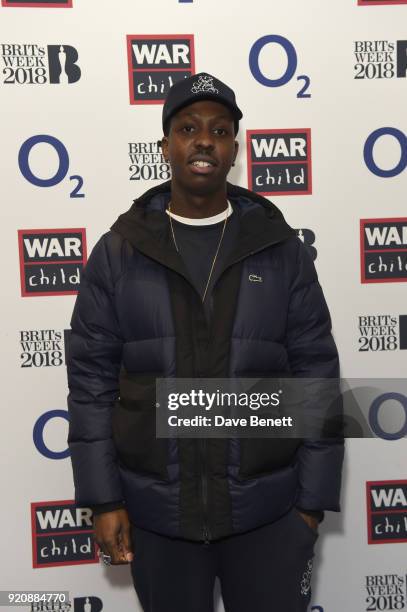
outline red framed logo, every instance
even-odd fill
[[[247,130],[246,137],[247,149],[248,185],[251,190],[264,196],[283,195],[308,195],[312,193],[311,129],[306,128],[302,129],[279,129]]]
[[[40,229],[18,230],[18,237],[20,264],[21,297],[56,296],[77,294],[80,282],[82,271],[87,259],[86,240],[86,231],[84,227],[77,229]]]
[[[386,544],[407,542],[407,480],[389,480],[387,481],[370,481],[366,482],[367,525],[368,544]]]
[[[396,5],[407,4],[407,0],[358,0],[358,5],[361,6],[365,6],[384,5]]]
[[[73,0],[45,0],[41,1],[35,0],[36,1],[24,0],[1,0],[1,5],[4,7],[10,7],[33,8],[72,8],[73,4]]]
[[[360,241],[361,263],[361,283],[407,282],[407,217],[399,217],[395,218],[360,219]]]
[[[194,35],[173,35],[127,35],[128,70],[130,101],[130,105],[145,104],[163,104],[168,91],[172,85],[181,80],[195,74],[195,60]]]
[[[33,568],[41,568],[94,563],[98,563],[97,546],[94,540],[94,531],[92,523],[92,511],[88,508],[78,508],[73,500],[65,500],[61,501],[55,501],[35,502],[31,503],[32,550],[33,560]]]

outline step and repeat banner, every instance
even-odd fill
[[[69,453],[67,449],[66,364],[70,318],[84,265],[95,242],[141,192],[171,177],[159,147],[162,103],[170,85],[201,70],[212,73],[233,87],[244,114],[239,134],[240,154],[229,180],[267,197],[279,206],[313,257],[329,305],[344,378],[388,379],[387,391],[378,390],[369,417],[374,439],[348,440],[341,515],[328,513],[321,529],[313,580],[313,612],[407,610],[407,397],[392,390],[392,381],[407,374],[407,0],[290,0],[242,2],[206,0],[64,0],[40,1],[0,0],[1,189],[2,199],[2,399],[2,590],[69,591],[69,598],[55,602],[20,600],[26,611],[127,612],[140,610],[127,566],[106,568],[97,562],[90,509],[75,507]],[[393,410],[395,428],[387,431],[379,416]],[[216,595],[216,612],[223,611],[218,585]]]

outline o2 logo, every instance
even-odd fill
[[[407,396],[396,392],[390,392],[382,394],[375,399],[372,404],[369,411],[369,423],[372,430],[376,436],[386,440],[398,440],[407,436]],[[404,411],[404,423],[398,431],[390,433],[383,428],[379,421],[379,413],[384,403],[384,402],[391,400],[399,403]]]
[[[52,187],[62,182],[68,174],[70,162],[68,151],[62,142],[53,136],[45,135],[38,135],[30,138],[24,142],[20,149],[18,156],[18,162],[20,170],[25,179],[32,184],[38,187]],[[29,157],[33,149],[40,144],[46,144],[52,147],[57,154],[59,162],[57,171],[54,175],[48,178],[41,178],[35,175],[30,166]],[[74,187],[70,194],[70,198],[82,198],[86,196],[81,190],[84,182],[82,176],[76,175],[70,175],[69,180],[74,182]]]
[[[251,48],[249,56],[249,63],[250,69],[255,79],[262,85],[266,87],[275,88],[283,86],[292,80],[297,70],[298,62],[297,52],[293,44],[285,37],[278,35],[266,35],[257,40]],[[272,79],[264,75],[260,67],[260,55],[264,48],[270,44],[276,44],[282,47],[287,57],[287,67],[285,72],[280,78]],[[303,85],[297,94],[297,98],[310,98],[311,94],[307,92],[310,85],[310,78],[306,75],[298,75],[296,80],[303,83]]]
[[[374,174],[382,178],[391,178],[397,176],[405,170],[407,166],[407,136],[401,131],[395,128],[387,127],[375,130],[367,139],[364,148],[364,160],[369,170]],[[373,156],[373,149],[379,139],[384,136],[390,136],[396,139],[400,146],[401,151],[400,160],[394,168],[386,170],[379,167],[376,163]]]
[[[67,448],[62,451],[54,451],[48,448],[44,439],[44,430],[49,421],[55,418],[60,418],[65,419],[69,424],[69,415],[67,410],[52,410],[45,413],[38,418],[33,429],[33,438],[34,444],[40,454],[49,459],[59,460],[67,458],[70,454],[69,448]]]

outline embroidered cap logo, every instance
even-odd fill
[[[191,92],[195,94],[202,93],[213,93],[217,94],[219,93],[218,89],[214,87],[213,82],[213,77],[206,75],[201,75],[197,81],[192,85]]]

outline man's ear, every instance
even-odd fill
[[[170,161],[169,160],[168,149],[168,140],[167,136],[164,136],[161,141],[161,147],[163,156],[166,162]]]

